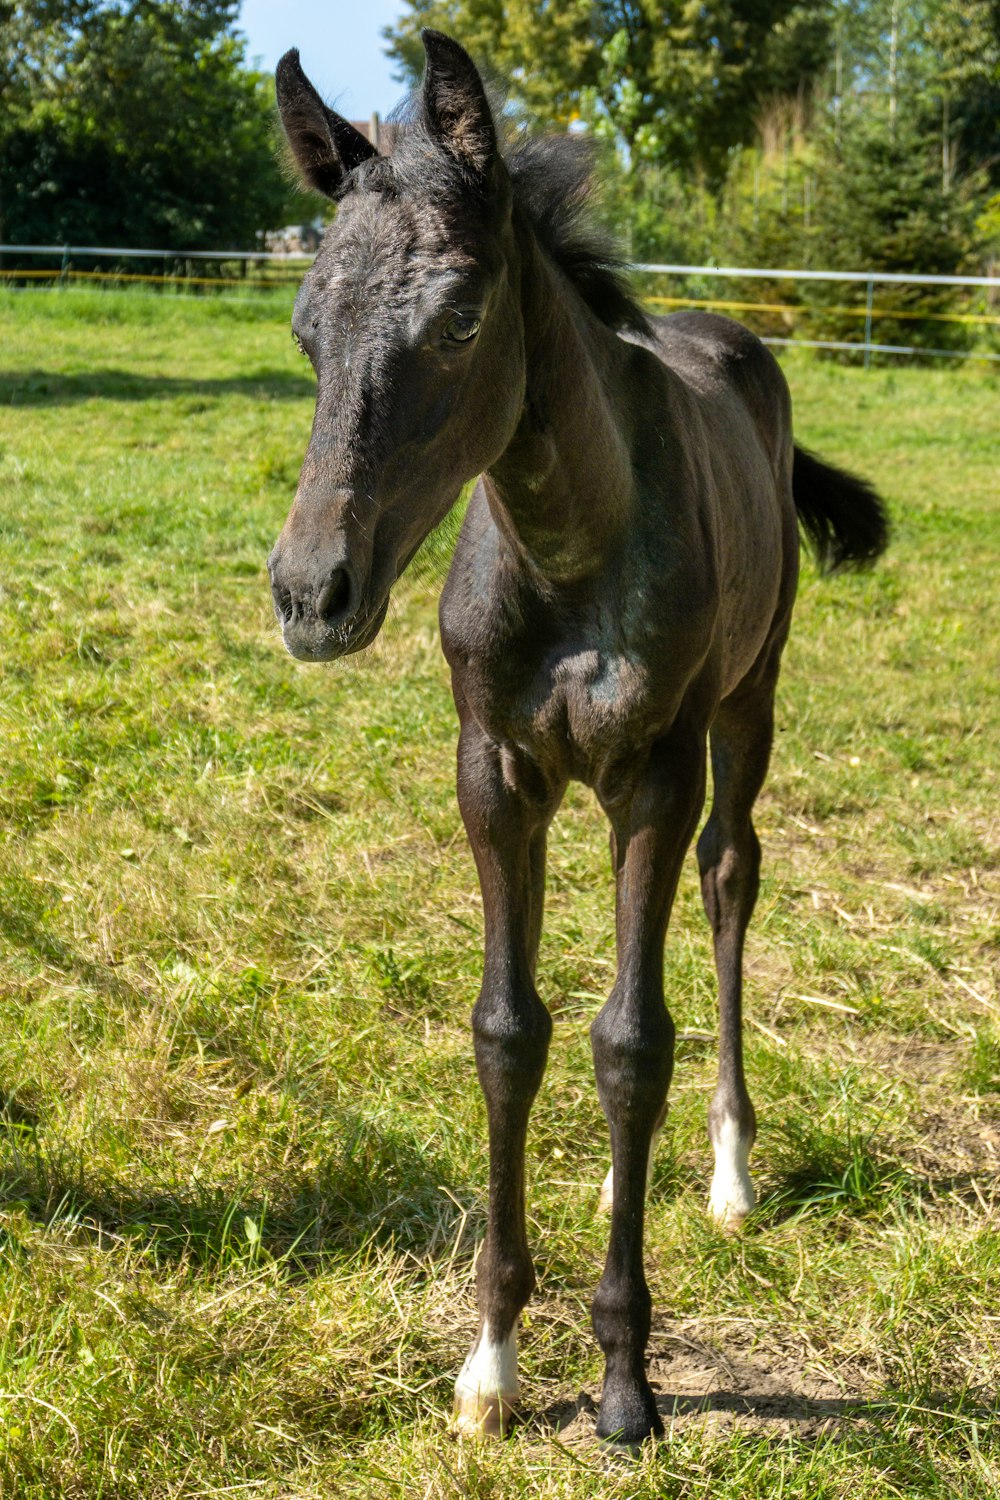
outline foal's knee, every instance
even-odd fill
[[[531,986],[515,991],[485,986],[473,1009],[472,1022],[477,1069],[488,1098],[496,1089],[507,1098],[533,1099],[543,1076],[552,1030],[552,1017]]]
[[[615,1123],[635,1118],[648,1123],[651,1131],[660,1120],[672,1072],[675,1035],[674,1024],[659,995],[640,997],[613,994],[592,1024],[590,1034],[599,1094],[606,1114]]]
[[[754,906],[758,894],[761,862],[760,842],[750,821],[737,833],[725,834],[711,817],[698,841],[697,852],[703,901],[713,930],[717,932],[731,914],[736,913],[748,917]]]

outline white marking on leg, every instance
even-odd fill
[[[756,1204],[756,1195],[748,1166],[753,1137],[742,1131],[738,1122],[733,1117],[725,1117],[710,1127],[715,1159],[715,1164],[709,1198],[710,1212],[723,1228],[737,1229]]]
[[[481,1334],[466,1359],[456,1383],[454,1416],[456,1432],[463,1436],[500,1435],[507,1431],[518,1394],[517,1357],[517,1324],[504,1341],[493,1341],[488,1323],[484,1323]]]

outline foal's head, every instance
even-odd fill
[[[301,660],[327,660],[362,648],[375,638],[386,613],[390,588],[427,534],[453,504],[464,484],[499,458],[514,432],[524,400],[524,343],[511,216],[512,193],[482,82],[466,52],[445,36],[425,32],[426,67],[417,120],[403,131],[391,158],[383,157],[346,121],[325,107],[291,51],[277,67],[278,105],[290,148],[306,183],[338,203],[337,215],[295,301],[293,335],[314,366],[318,383],[314,423],[293,506],[268,562],[273,596],[287,649]]]

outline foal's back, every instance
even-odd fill
[[[672,439],[684,449],[695,487],[704,486],[723,508],[717,520],[728,525],[737,520],[741,502],[762,522],[775,507],[794,522],[791,486],[793,445],[791,401],[786,380],[772,353],[753,332],[731,319],[710,312],[693,311],[651,319],[651,337],[627,333],[622,337],[652,352],[667,370]],[[788,530],[788,540],[795,541],[794,524]],[[685,493],[684,503],[696,497]],[[671,496],[662,497],[669,507]]]

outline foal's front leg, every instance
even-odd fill
[[[645,1369],[645,1351],[651,1323],[651,1300],[644,1273],[643,1236],[648,1163],[652,1136],[663,1118],[673,1062],[674,1026],[664,1004],[662,967],[664,934],[684,855],[693,834],[704,795],[705,771],[704,741],[695,736],[676,736],[655,746],[644,775],[628,806],[612,808],[616,850],[618,975],[613,992],[590,1028],[598,1089],[611,1134],[613,1184],[609,1245],[605,1269],[593,1303],[593,1327],[606,1358],[606,1373],[597,1429],[599,1436],[630,1445],[663,1430]]]
[[[524,1160],[529,1112],[544,1071],[552,1022],[536,991],[533,976],[541,925],[546,830],[561,791],[547,786],[533,768],[518,765],[512,754],[489,740],[470,717],[465,719],[459,745],[459,802],[478,869],[484,902],[485,956],[482,987],[472,1014],[477,1071],[488,1108],[490,1176],[487,1234],[478,1262],[477,1287],[480,1329],[455,1386],[455,1422],[459,1432],[498,1434],[506,1430],[518,1394],[516,1340],[518,1318],[536,1283],[525,1231]]]

